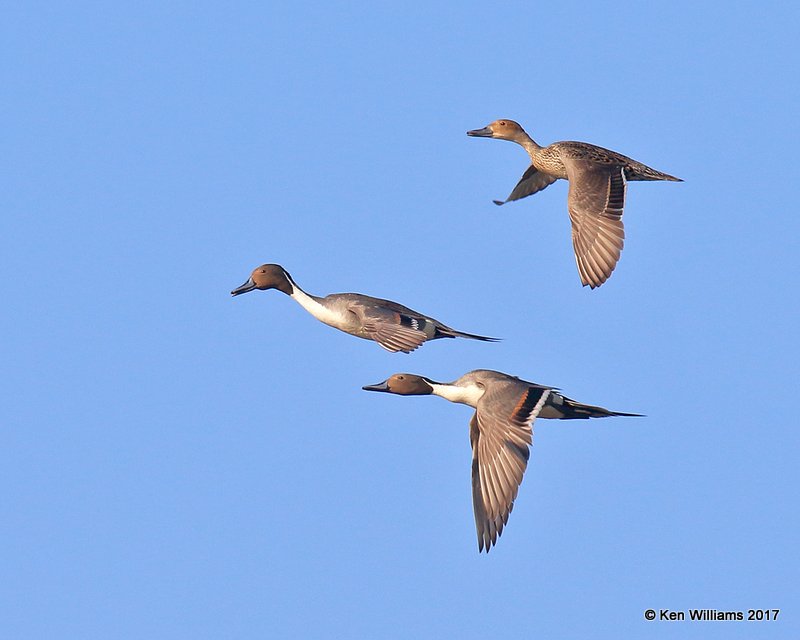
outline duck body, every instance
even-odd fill
[[[532,162],[506,200],[494,200],[495,204],[502,205],[537,193],[559,179],[569,180],[568,209],[572,226],[573,247],[582,284],[591,288],[599,287],[609,278],[619,260],[624,243],[624,228],[621,220],[625,201],[627,181],[683,181],[614,151],[584,142],[562,141],[543,147],[536,143],[519,124],[511,120],[498,120],[483,128],[466,132],[470,136],[508,140],[523,146]]]
[[[456,330],[434,319],[395,302],[356,293],[338,293],[320,297],[309,294],[299,287],[281,265],[265,264],[255,269],[245,283],[230,293],[235,296],[257,289],[277,289],[292,298],[314,317],[325,324],[362,339],[372,340],[388,351],[409,353],[429,340],[460,337],[485,341],[496,341],[497,339]]]
[[[641,181],[653,181],[657,180],[676,181],[682,180],[656,170],[642,163],[614,151],[598,146],[583,142],[571,141],[559,141],[544,147],[534,148],[530,155],[531,165],[540,171],[556,179],[569,179],[566,162],[573,160],[585,160],[600,166],[621,167],[624,172],[626,180]],[[496,203],[503,204],[503,202],[495,201]]]
[[[470,439],[472,450],[472,484],[473,504],[479,551],[489,550],[501,534],[511,512],[527,465],[533,433],[532,424],[537,417],[551,419],[584,419],[617,416],[640,416],[636,414],[610,411],[601,407],[579,403],[563,395],[555,388],[531,382],[500,372],[489,370],[474,370],[452,382],[442,383],[414,374],[395,374],[382,383],[365,386],[364,390],[384,392],[400,395],[437,395],[455,403],[465,404],[476,409],[470,423]]]

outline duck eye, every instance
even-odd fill
[[[265,268],[264,270],[263,268],[260,272],[263,274],[267,273],[266,272]]]

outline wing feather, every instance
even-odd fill
[[[354,301],[348,307],[357,317],[361,324],[364,337],[374,340],[382,347],[391,352],[399,352],[409,353],[415,350],[427,341],[430,337],[419,326],[426,326],[425,319],[421,316],[417,318],[401,311],[380,306],[365,304]],[[396,305],[404,310],[407,308]]]
[[[548,388],[528,385],[519,381],[492,385],[480,400],[470,424],[470,438],[473,452],[472,475],[473,503],[479,550],[489,550],[501,534],[511,512],[527,465],[532,437],[532,424],[551,392]]]
[[[624,227],[621,219],[625,202],[626,183],[623,165],[601,165],[585,159],[567,158],[564,161],[570,184],[568,204],[575,256],[582,283],[593,288],[599,287],[609,278],[619,260],[624,243]]]
[[[513,201],[532,195],[542,190],[559,179],[537,170],[535,166],[530,165],[505,201],[496,200],[492,201],[498,206]]]

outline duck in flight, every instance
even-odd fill
[[[276,289],[291,297],[313,316],[324,323],[352,335],[377,342],[382,347],[391,352],[410,353],[429,340],[458,337],[493,342],[498,339],[455,330],[437,320],[394,302],[355,293],[341,293],[318,297],[307,293],[300,288],[282,266],[274,264],[265,264],[256,268],[246,282],[232,291],[231,295],[236,296],[258,289],[263,290]]]
[[[569,180],[568,209],[572,227],[573,247],[582,284],[593,289],[603,284],[611,275],[620,257],[624,242],[624,231],[622,219],[627,180],[647,181],[660,180],[682,182],[680,178],[661,172],[616,152],[589,143],[569,141],[557,142],[545,147],[538,145],[516,121],[502,118],[481,129],[467,131],[468,136],[509,140],[522,146],[530,156],[531,164],[505,201],[493,200],[495,204],[500,205],[535,194],[559,179]]]
[[[532,443],[533,423],[536,417],[554,419],[583,419],[616,416],[642,416],[638,414],[615,412],[599,407],[579,403],[563,395],[554,388],[526,381],[510,375],[490,370],[474,370],[451,382],[437,382],[422,376],[404,373],[395,374],[380,384],[364,386],[363,390],[392,393],[399,395],[437,395],[455,403],[465,404],[476,409],[470,421],[470,439],[472,450],[472,496],[479,551],[489,551],[501,534],[511,512],[529,459],[529,448]]]

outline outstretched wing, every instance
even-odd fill
[[[626,189],[626,182],[623,166],[600,165],[588,160],[565,158],[564,162],[570,184],[568,202],[575,256],[582,283],[593,288],[599,287],[609,278],[619,260],[624,243],[624,230],[622,220]]]
[[[525,172],[520,180],[505,201],[497,200],[492,201],[499,206],[511,201],[518,200],[536,193],[542,190],[557,180],[557,178],[541,172],[537,170],[535,166],[531,165]]]
[[[526,469],[532,437],[532,425],[551,392],[549,388],[510,383],[492,385],[480,400],[470,424],[470,438],[473,452],[472,469],[472,483],[473,503],[479,550],[489,550],[501,534],[511,511]]]

